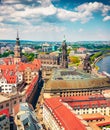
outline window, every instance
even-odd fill
[[[14,101],[14,104],[16,104],[16,101]]]
[[[9,105],[9,103],[6,103],[6,107],[10,106]]]
[[[3,106],[3,105],[1,105],[0,107],[2,110]]]
[[[22,99],[18,100],[21,102],[22,102]]]

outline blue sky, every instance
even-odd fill
[[[67,41],[82,41],[86,40],[86,41],[90,40],[94,41],[95,40],[110,40],[110,0],[96,0],[98,1],[92,0],[1,0],[0,7],[0,39],[15,39],[16,37],[16,30],[19,29],[21,39],[30,40],[38,40],[43,41],[41,40],[52,41],[62,41],[64,34],[66,37]]]

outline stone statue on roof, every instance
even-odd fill
[[[86,54],[86,57],[84,59],[83,66],[83,70],[88,73],[91,73],[92,69],[90,61],[90,57],[89,54]]]

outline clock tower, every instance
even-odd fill
[[[18,32],[17,30],[17,34],[16,43],[14,49],[14,64],[19,64],[17,63],[21,61],[21,50],[19,36]]]

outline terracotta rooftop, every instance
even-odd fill
[[[11,70],[9,71],[14,70],[19,71],[23,71],[27,68],[30,68],[32,70],[36,69],[39,70],[41,66],[41,64],[40,60],[36,59],[31,63],[27,63],[19,62],[20,63],[16,65],[14,64],[8,64],[4,65],[6,64],[0,65],[1,72],[2,71],[7,70]]]
[[[89,120],[93,120],[104,119],[105,117],[99,113],[96,113],[92,114],[84,114],[80,115],[84,120],[88,121]]]
[[[38,81],[38,76],[36,76],[32,81],[26,90],[26,97],[29,97],[33,90],[37,81]]]
[[[110,107],[110,100],[106,100],[106,99],[103,95],[97,94],[99,95],[85,96],[76,96],[68,98],[62,98],[62,101],[65,102],[70,106],[75,109],[80,109],[83,108],[81,109],[88,108],[93,108],[97,107],[95,108],[100,107],[108,107],[106,106]]]
[[[4,110],[0,110],[0,115],[7,115],[5,116],[9,117],[9,110],[7,109],[2,109]]]
[[[53,115],[56,119],[61,127],[63,126],[65,130],[86,130],[86,126],[85,125],[81,123],[80,119],[77,118],[74,113],[71,112],[60,100],[60,98],[52,98],[48,99],[45,99],[45,102],[44,103],[52,113]]]

